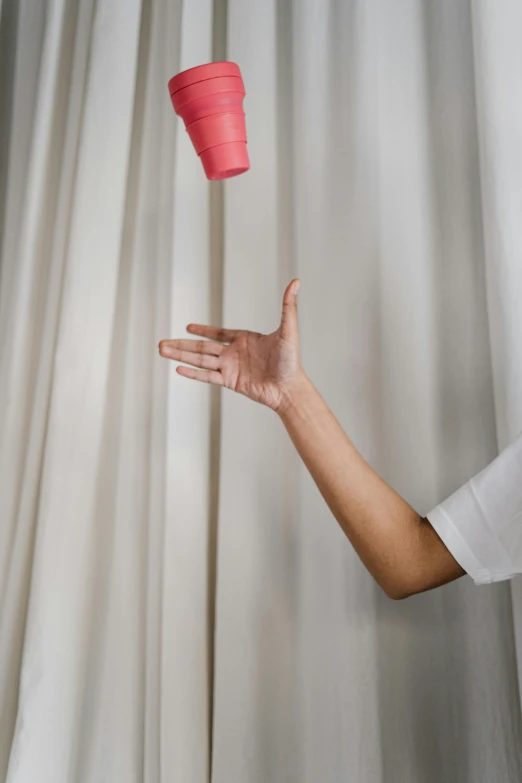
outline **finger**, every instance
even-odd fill
[[[193,369],[190,367],[178,366],[175,371],[181,375],[188,378],[206,383],[222,386],[224,385],[224,380],[222,374],[216,371],[200,369]]]
[[[161,355],[168,356],[170,349],[175,349],[197,353],[220,356],[225,348],[223,344],[217,342],[198,340],[188,340],[178,339],[176,340],[162,340],[159,345],[159,350]]]
[[[239,334],[239,330],[230,330],[217,327],[207,326],[196,324],[189,324],[186,329],[189,333],[215,340],[221,343],[228,343],[233,341]]]
[[[211,355],[182,350],[173,347],[163,349],[162,356],[197,367],[213,370],[218,370],[220,365],[220,361],[218,357]]]
[[[284,292],[281,325],[281,335],[284,339],[291,340],[298,340],[297,294],[301,283],[298,279],[293,279]]]

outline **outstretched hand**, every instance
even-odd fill
[[[186,328],[189,333],[209,340],[195,340],[181,339],[160,341],[159,350],[162,356],[183,363],[176,368],[179,374],[188,378],[225,387],[278,411],[284,406],[293,387],[303,374],[300,361],[297,303],[297,294],[300,284],[299,280],[293,280],[288,286],[284,295],[281,321],[277,330],[268,335],[242,330],[230,330],[208,326],[191,324]]]

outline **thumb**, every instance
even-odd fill
[[[283,301],[282,316],[280,329],[282,338],[291,341],[297,341],[298,337],[297,295],[300,285],[300,280],[294,279],[287,287],[284,294]]]

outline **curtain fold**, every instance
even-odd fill
[[[304,366],[360,451],[422,514],[486,464],[522,428],[520,336],[521,248],[520,86],[522,13],[517,0],[425,1],[268,0],[262,3],[214,0],[3,0],[0,4],[0,226],[0,780],[15,783],[307,781],[520,783],[522,775],[517,657],[522,672],[522,598],[519,581],[477,588],[467,579],[401,603],[390,602],[375,586],[332,518],[274,414],[240,397],[189,382],[155,354],[162,337],[183,335],[187,322],[222,321],[226,327],[270,331],[278,325],[283,288],[293,276],[300,276],[299,312]],[[244,72],[251,172],[210,186],[168,100],[167,81],[177,71],[226,55]]]
[[[477,122],[480,141],[480,166],[482,186],[483,228],[485,237],[489,324],[495,392],[496,417],[499,448],[505,447],[522,429],[522,353],[520,337],[522,333],[522,312],[518,303],[522,284],[522,266],[520,262],[522,231],[518,217],[522,208],[522,154],[519,141],[522,131],[522,86],[510,76],[521,71],[522,57],[519,40],[522,29],[522,9],[518,3],[504,0],[493,8],[480,0],[472,2],[474,42],[476,59]],[[522,581],[517,580],[511,585],[520,690],[522,699]]]

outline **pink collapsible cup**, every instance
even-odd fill
[[[216,62],[192,68],[177,75],[170,80],[168,85],[172,103],[176,112],[183,120],[196,151],[202,162],[208,180],[219,180],[239,175],[250,168],[246,144],[247,140],[243,102],[245,91],[239,67],[233,62]]]

